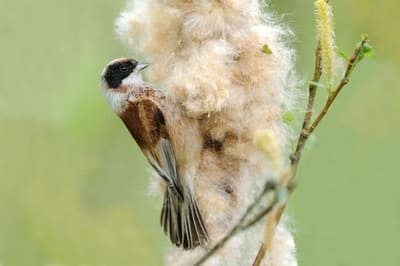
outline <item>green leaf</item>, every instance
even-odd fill
[[[359,62],[366,57],[370,58],[375,56],[375,51],[373,47],[369,42],[368,40],[362,45],[361,50],[356,62],[358,63]],[[366,34],[362,34],[362,39],[368,38]],[[361,43],[360,41],[357,45],[357,47],[361,45]]]
[[[287,112],[283,115],[283,119],[284,123],[289,124],[291,124],[294,120],[294,114],[291,112]]]
[[[362,52],[365,57],[369,57],[370,58],[375,56],[375,52],[373,46],[367,42],[363,45],[362,50]]]
[[[266,43],[265,45],[263,45],[262,49],[263,53],[268,54],[266,55],[271,55],[272,54],[272,50],[270,48]]]

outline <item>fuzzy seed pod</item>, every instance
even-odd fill
[[[321,48],[321,54],[323,71],[326,76],[328,83],[330,88],[333,84],[334,73],[335,63],[335,49],[336,51],[334,36],[333,18],[333,14],[331,8],[329,4],[326,0],[316,0],[315,5],[317,16],[317,30]]]
[[[274,138],[274,148],[281,151],[274,160],[283,161],[287,157],[291,134],[283,121],[284,114],[293,107],[296,83],[293,67],[294,54],[284,41],[292,35],[286,26],[272,18],[267,7],[261,5],[258,0],[133,0],[116,22],[117,32],[122,40],[130,45],[133,55],[151,63],[148,74],[148,81],[164,89],[182,106],[186,116],[197,120],[203,148],[198,157],[197,168],[193,176],[193,187],[210,239],[207,247],[200,247],[190,251],[172,248],[167,258],[167,265],[192,265],[235,224],[272,172],[274,164],[253,143],[253,137],[260,131],[267,130]],[[251,265],[262,240],[262,224],[234,237],[204,265]],[[270,253],[265,260],[266,265],[297,266],[293,237],[283,224],[279,224]],[[270,54],[263,51],[264,44],[270,49]]]

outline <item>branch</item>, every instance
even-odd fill
[[[322,74],[321,63],[321,49],[319,43],[316,53],[316,58],[314,72],[314,77],[309,87],[308,103],[302,127],[296,147],[295,152],[290,157],[291,166],[290,167],[290,172],[287,180],[281,180],[283,185],[287,187],[289,195],[293,192],[294,182],[299,161],[300,160],[302,151],[309,137],[318,126],[329,110],[338,95],[347,84],[348,84],[353,71],[364,55],[364,49],[369,37],[365,36],[356,48],[347,65],[345,74],[336,88],[329,96],[324,106],[318,115],[312,123],[311,122],[315,97],[316,95],[317,84],[320,79]],[[286,207],[287,201],[274,212],[269,214],[269,216],[275,215],[275,217],[269,217],[265,229],[268,234],[266,243],[262,243],[254,262],[253,265],[258,266],[260,265],[272,242],[276,228],[281,218]]]
[[[326,114],[338,95],[344,87],[348,84],[354,69],[360,61],[363,54],[364,47],[368,40],[368,36],[365,36],[355,50],[351,58],[348,63],[345,74],[344,75],[336,89],[331,93],[322,110],[317,117],[308,130],[308,135],[314,132],[314,131]]]
[[[308,128],[312,117],[318,82],[319,82],[322,75],[322,68],[321,45],[318,41],[318,46],[315,52],[315,62],[313,78],[309,85],[308,100],[304,119],[295,151],[290,157],[290,160],[292,167],[295,166],[295,170],[297,167],[297,165],[300,159],[302,150],[308,138],[307,128]],[[292,186],[293,184],[288,185]]]
[[[364,46],[368,42],[368,38],[369,37],[365,36],[360,43],[356,48],[347,65],[345,73],[339,84],[333,92],[329,96],[324,106],[313,122],[312,121],[311,126],[309,126],[311,119],[312,113],[312,109],[315,97],[316,89],[317,84],[314,82],[318,82],[320,77],[322,73],[315,72],[313,81],[310,83],[308,103],[307,109],[300,135],[294,154],[292,154],[290,158],[291,160],[292,179],[289,181],[289,185],[293,183],[293,181],[301,155],[302,150],[306,142],[325,116],[338,95],[347,84],[348,84],[353,71],[359,62],[361,58]],[[317,48],[316,57],[316,70],[319,68],[321,71],[320,64],[321,57],[320,52],[320,48]],[[316,76],[319,79],[315,79]]]

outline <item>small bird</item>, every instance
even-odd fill
[[[190,136],[186,132],[196,134],[195,123],[183,115],[178,104],[161,91],[153,88],[151,84],[144,82],[140,73],[150,65],[141,63],[133,59],[125,58],[120,58],[110,62],[102,73],[101,84],[106,97],[114,112],[120,117],[152,167],[161,178],[165,184],[164,200],[161,215],[161,225],[173,244],[184,249],[191,249],[208,242],[208,235],[194,196],[192,181],[195,167],[193,163],[196,153],[200,154],[201,146],[190,140]]]

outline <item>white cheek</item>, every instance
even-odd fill
[[[130,86],[136,87],[140,87],[144,82],[142,78],[141,74],[135,71],[126,78],[122,81],[122,85],[132,87]]]
[[[105,91],[105,94],[106,98],[114,112],[115,112],[118,114],[124,111],[126,107],[127,102],[126,101],[127,98],[126,93],[124,93],[111,90],[113,89],[109,89]]]

